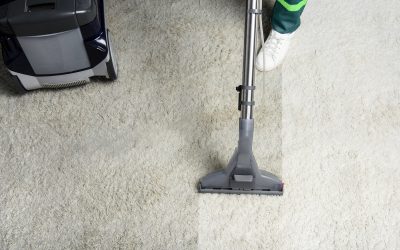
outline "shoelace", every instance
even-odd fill
[[[282,38],[277,37],[273,34],[269,37],[268,37],[265,45],[266,49],[265,53],[269,54],[269,53],[274,57],[276,53],[275,52],[280,50],[282,47],[284,39]]]

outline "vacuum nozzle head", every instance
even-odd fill
[[[283,190],[284,184],[280,181],[278,177],[268,172],[261,170],[260,169],[259,174],[253,175],[231,175],[228,171],[222,170],[210,174],[201,179],[198,186],[198,191],[201,193],[212,193],[235,194],[247,194],[270,195],[283,195]]]

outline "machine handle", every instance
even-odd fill
[[[54,10],[55,8],[55,0],[31,0],[27,1],[27,12],[39,11],[46,10]]]

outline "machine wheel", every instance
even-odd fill
[[[13,75],[12,78],[11,84],[8,85],[13,89],[13,91],[17,94],[21,94],[21,95],[26,93],[28,92],[23,86],[21,82],[18,77]]]
[[[108,62],[106,63],[108,75],[108,79],[112,81],[116,80],[118,77],[118,65],[113,49],[110,35],[111,35],[109,31],[107,30],[108,47],[110,55],[110,58]]]

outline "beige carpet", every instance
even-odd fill
[[[120,79],[112,84],[97,82],[81,87],[59,91],[36,91],[23,96],[14,96],[5,86],[0,88],[0,249],[305,249],[400,249],[400,14],[395,0],[378,3],[373,1],[310,1],[303,17],[303,25],[298,32],[285,64],[273,72],[264,75],[266,84],[262,88],[262,74],[257,75],[255,154],[260,166],[282,176],[286,189],[283,197],[208,195],[201,195],[196,192],[196,185],[199,178],[211,171],[225,166],[236,145],[238,120],[236,87],[241,81],[244,0],[182,0],[144,1],[121,0],[106,2],[109,27],[113,31],[115,48],[119,53]],[[9,76],[2,65],[0,82],[9,81]]]

